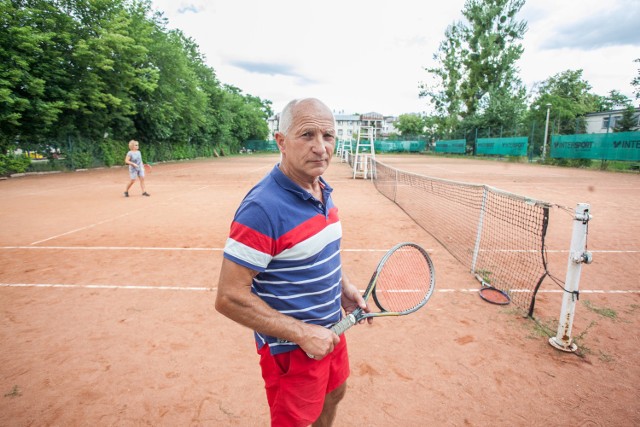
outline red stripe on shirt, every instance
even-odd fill
[[[336,223],[339,221],[338,214],[338,209],[334,207],[329,210],[328,218],[321,214],[319,214],[302,223],[288,232],[286,233],[276,240],[276,253],[280,253],[295,246],[297,244],[317,234],[330,224]]]
[[[275,248],[274,241],[268,236],[242,224],[234,221],[231,226],[230,235],[229,237],[243,244],[263,253],[269,254],[274,257],[275,253]]]

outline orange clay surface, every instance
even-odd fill
[[[251,331],[219,315],[213,308],[223,249],[232,215],[246,192],[279,161],[276,155],[247,155],[198,161],[156,164],[146,180],[150,198],[142,198],[137,183],[125,199],[122,194],[129,176],[125,168],[18,177],[0,182],[0,426],[269,426],[268,410]],[[366,180],[352,178],[351,168],[335,159],[327,174],[343,224],[343,263],[350,276],[363,289],[382,254],[399,241],[414,241],[427,249],[436,265],[436,292],[426,307],[408,317],[377,319],[373,325],[359,325],[348,331],[352,370],[348,392],[339,409],[335,426],[640,426],[640,175],[489,161],[465,160],[416,155],[377,157],[402,170],[464,182],[488,184],[507,191],[573,208],[580,202],[590,203],[593,219],[589,226],[588,249],[593,252],[593,264],[584,266],[572,334],[580,349],[575,353],[563,353],[548,345],[549,335],[555,335],[562,297],[557,284],[545,280],[538,295],[533,322],[513,306],[489,305],[478,296],[479,283],[446,250]],[[562,209],[553,209],[549,234],[550,269],[564,281],[573,218]]]

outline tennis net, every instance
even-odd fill
[[[549,274],[546,259],[545,238],[549,220],[549,208],[555,205],[509,193],[486,185],[469,184],[429,177],[399,170],[374,160],[372,164],[372,179],[378,191],[399,206],[420,226],[433,236],[483,284],[496,288],[507,293],[515,305],[527,311],[530,317],[533,313],[536,293],[544,278]]]

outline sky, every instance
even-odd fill
[[[164,13],[170,29],[176,28],[193,39],[221,82],[238,87],[245,93],[272,101],[272,109],[277,113],[293,98],[318,97],[338,114],[357,114],[376,112],[385,115],[433,112],[428,99],[419,97],[419,84],[432,81],[425,69],[439,65],[433,59],[449,25],[461,20],[465,0],[396,0],[392,2],[376,0],[324,0],[311,2],[299,0],[152,0],[152,7]],[[538,83],[566,70],[583,70],[583,77],[592,87],[592,92],[603,96],[615,89],[634,100],[632,80],[639,75],[640,63],[633,62],[640,54],[640,0],[528,0],[516,17],[527,22],[528,28],[522,41],[524,52],[517,64],[522,80],[530,92]]]

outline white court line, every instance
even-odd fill
[[[92,227],[99,224],[87,226],[81,229],[74,230],[39,242],[32,243],[28,246],[0,246],[0,250],[5,249],[30,249],[53,250],[94,250],[98,251],[103,250],[118,250],[129,251],[129,250],[148,251],[224,251],[223,247],[199,248],[169,247],[136,247],[86,246],[33,246],[39,243],[61,236]],[[591,253],[607,254],[608,253],[624,253],[629,254],[640,253],[640,250],[595,250],[589,249]],[[389,249],[341,249],[342,252],[387,252]],[[547,253],[568,253],[570,250],[547,250]],[[427,247],[426,252],[433,252],[435,249]],[[503,252],[523,252],[516,250],[512,251],[506,250]],[[104,222],[110,221],[106,219]],[[532,251],[537,253],[538,251]]]
[[[75,289],[107,289],[112,290],[116,289],[131,290],[192,291],[200,292],[203,291],[209,292],[217,291],[217,287],[177,286],[123,285],[89,285],[67,284],[35,284],[13,283],[0,283],[0,287],[13,288],[52,288]],[[587,294],[640,294],[640,290],[580,290],[580,293]],[[479,289],[436,289],[435,292],[442,293],[454,293],[458,292],[465,293],[474,293],[479,291]],[[559,289],[557,290],[539,290],[538,293],[560,293],[564,291]],[[532,292],[527,290],[515,290],[511,292]],[[364,290],[359,291],[364,292]]]
[[[140,208],[124,214],[114,217],[92,224],[73,230],[63,233],[44,239],[34,242],[30,243],[30,245],[35,245],[64,236],[88,229],[109,222],[114,221],[123,217],[128,216],[146,208]],[[191,192],[198,191],[205,189],[209,187],[209,185],[205,185],[196,189],[188,191],[179,195],[172,197],[174,198],[167,199],[164,203],[171,201],[175,199]]]
[[[101,225],[105,223],[110,222],[123,217],[128,216],[136,212],[137,210],[127,213],[108,219],[83,227],[63,233],[44,239],[34,242],[30,243],[30,245],[36,245],[60,237],[74,233]]]
[[[94,250],[98,251],[105,250],[112,250],[116,251],[120,250],[127,251],[131,250],[140,251],[223,251],[224,247],[214,248],[195,248],[173,247],[120,247],[98,246],[85,247],[79,246],[1,246],[0,249],[26,249],[31,250],[35,249],[40,250],[85,250],[89,251]],[[389,249],[342,249],[341,252],[387,252]],[[425,249],[428,251],[433,251],[433,249]]]
[[[126,251],[132,250],[137,251],[223,251],[225,248],[195,248],[173,247],[111,247],[101,246],[83,247],[75,246],[71,247],[55,246],[3,246],[5,247],[0,247],[0,249],[23,249],[58,250],[85,250],[90,251],[94,250],[99,251],[110,250],[117,251],[121,250]]]

